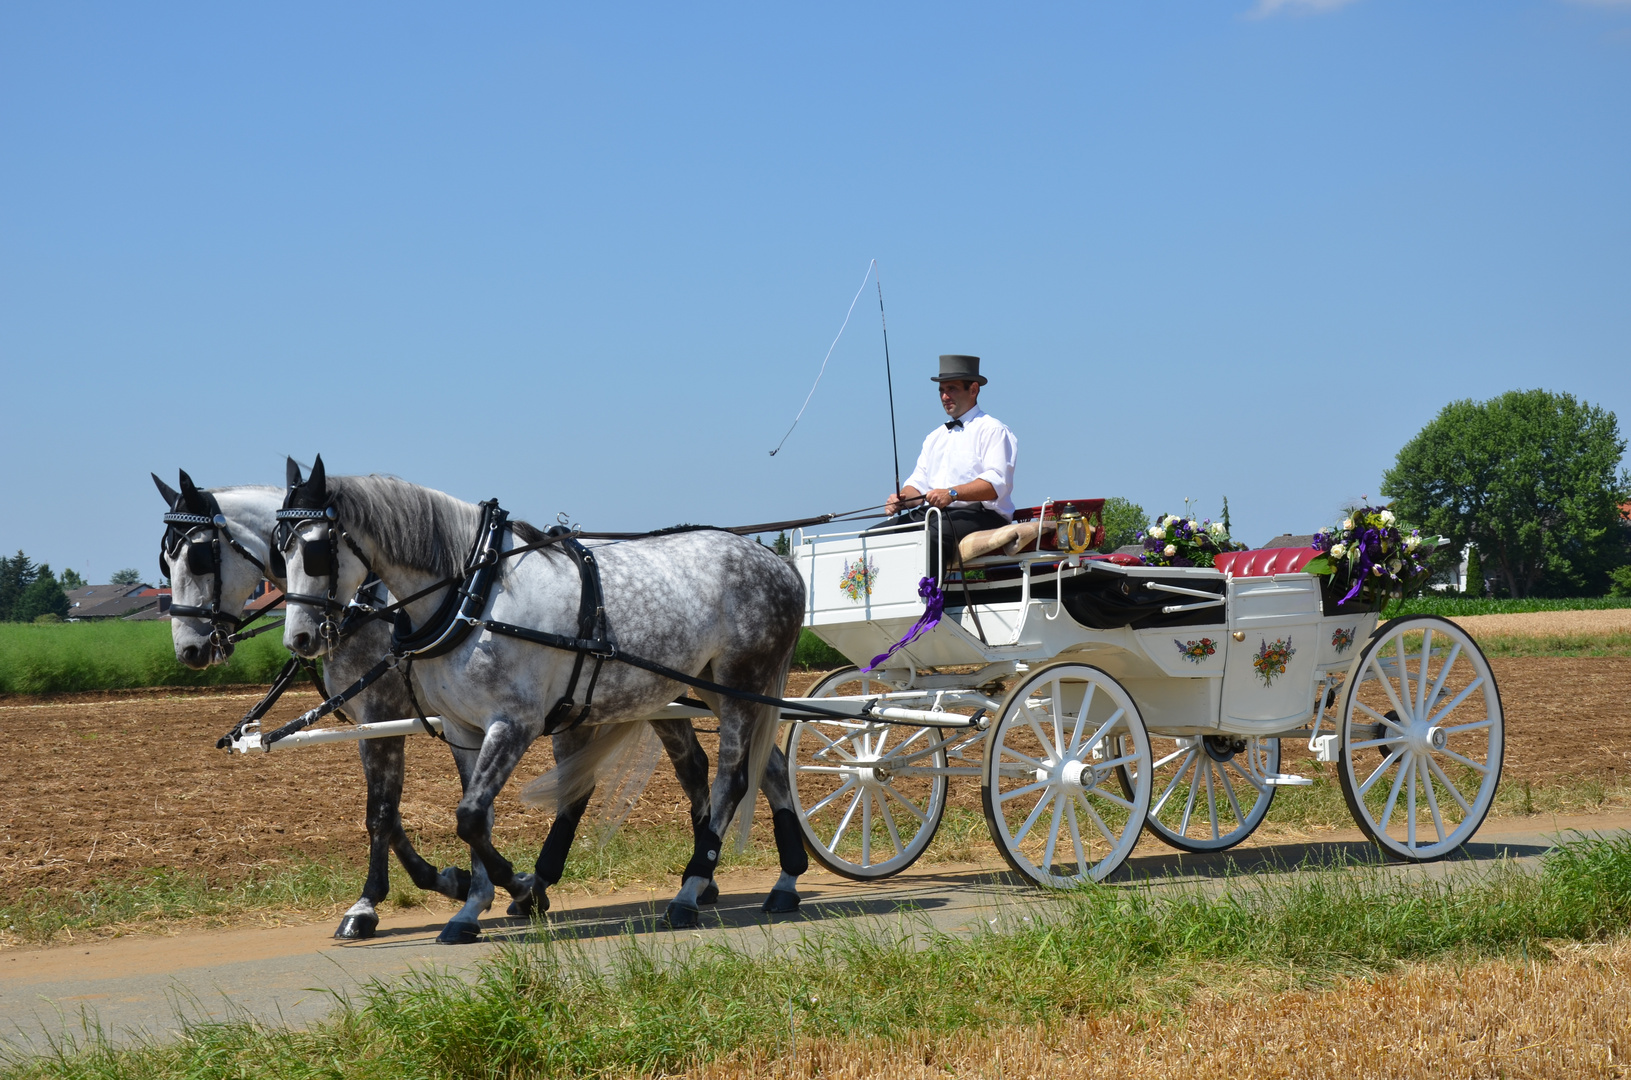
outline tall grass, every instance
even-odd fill
[[[550,940],[503,949],[470,982],[426,969],[398,982],[375,982],[360,1003],[343,1002],[329,1021],[300,1032],[243,1021],[191,1026],[179,1042],[117,1050],[98,1036],[39,1061],[13,1060],[6,1077],[201,1077],[568,1076],[653,1073],[742,1050],[786,1046],[794,1027],[800,1037],[889,1038],[912,1032],[963,1032],[1014,1023],[1047,1024],[1113,1010],[1165,1012],[1202,986],[1260,984],[1265,967],[1282,979],[1306,983],[1408,961],[1544,954],[1549,941],[1601,940],[1623,932],[1631,915],[1631,839],[1581,838],[1550,853],[1537,875],[1505,863],[1436,880],[1349,866],[1226,880],[1220,888],[1093,887],[1047,898],[1003,925],[961,938],[925,926],[813,929],[791,947],[756,954],[722,945],[673,950],[625,940],[610,958],[595,959],[576,943]]]
[[[270,682],[289,656],[275,631],[239,644],[229,663],[194,672],[175,660],[169,620],[129,622],[115,620],[103,622],[70,622],[50,624],[0,624],[0,694],[38,694],[160,686],[196,686],[230,684],[258,684]]]

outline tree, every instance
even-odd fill
[[[121,585],[134,585],[143,583],[140,571],[134,568],[125,568],[114,573],[110,579],[110,584]]]
[[[17,604],[37,576],[38,568],[20,549],[14,557],[0,559],[0,621],[12,621]]]
[[[34,581],[24,590],[13,608],[12,621],[23,622],[32,622],[44,615],[53,615],[60,619],[68,614],[69,606],[68,598],[47,564],[40,564]]]
[[[1382,493],[1392,499],[1395,513],[1449,539],[1453,551],[1471,540],[1510,595],[1599,595],[1620,556],[1616,509],[1631,481],[1631,476],[1617,470],[1627,442],[1619,436],[1615,414],[1566,395],[1536,390],[1510,392],[1486,402],[1463,400],[1450,403],[1398,452],[1395,465],[1384,474]]]
[[[1096,549],[1101,553],[1111,553],[1119,547],[1137,543],[1139,533],[1149,527],[1149,518],[1140,506],[1120,497],[1107,498],[1102,511],[1102,521],[1105,532],[1104,542]]]
[[[66,591],[82,588],[88,583],[72,568],[65,568],[59,578],[60,586]]]
[[[1465,595],[1481,597],[1485,594],[1485,587],[1483,571],[1477,547],[1473,545],[1468,552],[1467,568],[1462,590]]]

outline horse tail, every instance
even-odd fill
[[[524,804],[557,809],[589,794],[613,761],[635,748],[630,741],[649,725],[642,723],[618,723],[596,726],[591,737],[582,748],[557,761],[555,766],[526,785],[520,796]]]
[[[736,824],[738,828],[737,852],[745,851],[749,839],[753,814],[767,763],[774,748],[780,722],[780,707],[772,705],[756,705],[757,717],[753,724],[748,761],[748,784],[742,800],[738,805]],[[796,653],[797,639],[795,635],[792,645],[788,648],[773,686],[767,689],[768,696],[784,697],[789,672]]]

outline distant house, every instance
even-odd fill
[[[89,621],[122,618],[159,605],[159,591],[145,584],[125,585],[104,584],[81,587],[67,592],[70,607],[67,616],[70,621]],[[168,590],[163,590],[166,610],[168,607]]]
[[[1260,546],[1259,550],[1266,549],[1291,548],[1308,548],[1313,545],[1314,534],[1288,534],[1279,535]]]

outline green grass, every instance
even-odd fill
[[[1410,614],[1424,614],[1453,617],[1494,614],[1511,614],[1537,612],[1621,609],[1631,607],[1631,598],[1503,599],[1475,598],[1448,596],[1428,596],[1397,601],[1389,605],[1386,614],[1389,618]]]
[[[239,644],[229,663],[194,672],[176,661],[168,620],[135,622],[118,621],[45,624],[0,624],[0,694],[40,694],[162,686],[190,686],[269,683],[289,657],[276,631]]]
[[[1479,635],[1476,639],[1485,656],[1499,658],[1540,657],[1575,658],[1584,657],[1631,657],[1631,632],[1614,632],[1599,635],[1581,634],[1535,636],[1511,636]]]
[[[801,635],[795,652],[794,665],[802,669],[821,668],[834,668],[847,665],[851,662],[840,653],[825,643],[807,628],[801,631]]]
[[[179,1041],[116,1050],[96,1032],[40,1060],[11,1059],[5,1077],[458,1077],[623,1075],[657,1072],[740,1051],[787,1046],[792,1027],[801,1037],[886,1038],[910,1031],[949,1033],[1129,1009],[1161,1017],[1203,986],[1317,985],[1339,974],[1379,972],[1401,962],[1544,956],[1550,942],[1605,940],[1623,932],[1631,915],[1631,839],[1580,838],[1550,853],[1536,874],[1502,862],[1435,880],[1347,866],[1227,879],[1218,887],[1091,887],[1042,899],[1030,914],[966,938],[944,935],[925,925],[813,928],[790,947],[758,956],[720,944],[671,952],[625,939],[609,958],[593,961],[576,942],[550,940],[503,949],[470,982],[425,969],[399,981],[373,983],[360,1001],[342,1001],[330,1019],[301,1032],[244,1020],[190,1026]]]

